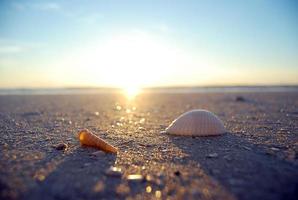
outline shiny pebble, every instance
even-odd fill
[[[157,190],[155,193],[155,197],[157,198],[161,198],[161,191]]]
[[[111,166],[106,172],[106,175],[116,177],[121,177],[122,176],[122,172],[121,168],[117,167],[115,167]]]
[[[146,192],[149,193],[151,193],[152,189],[152,187],[151,186],[147,186],[146,188]]]
[[[217,158],[218,156],[218,154],[216,153],[210,153],[212,154],[208,154],[207,157],[208,158]]]
[[[139,174],[131,174],[127,176],[127,180],[134,181],[142,181],[143,180],[143,176]]]

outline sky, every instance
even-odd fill
[[[294,0],[213,0],[209,1],[191,0],[126,0],[78,0],[66,1],[0,0],[0,88],[41,88],[64,87],[113,87],[134,88],[164,86],[197,86],[220,85],[287,85],[298,84],[298,3]]]

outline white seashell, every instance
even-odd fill
[[[225,133],[226,131],[224,127],[223,122],[214,114],[206,110],[192,110],[190,111],[185,113],[181,115],[170,124],[165,130],[165,132],[174,135],[196,136],[206,136],[219,135]]]

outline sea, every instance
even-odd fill
[[[217,87],[219,86],[197,87],[166,87],[148,88],[144,88],[140,91],[143,93],[252,93],[275,92],[298,92],[298,85],[296,86],[223,86]],[[11,89],[3,88],[0,91],[0,95],[67,95],[78,94],[76,95],[85,94],[91,94],[114,93],[120,93],[124,91],[118,88],[44,88],[40,89],[40,88],[36,89],[28,88],[15,88]]]

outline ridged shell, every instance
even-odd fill
[[[224,127],[223,122],[214,114],[206,110],[192,110],[190,111],[185,113],[181,115],[176,119],[166,128],[165,132],[171,134],[175,135],[196,136],[206,136],[219,135],[225,133],[226,131]]]

